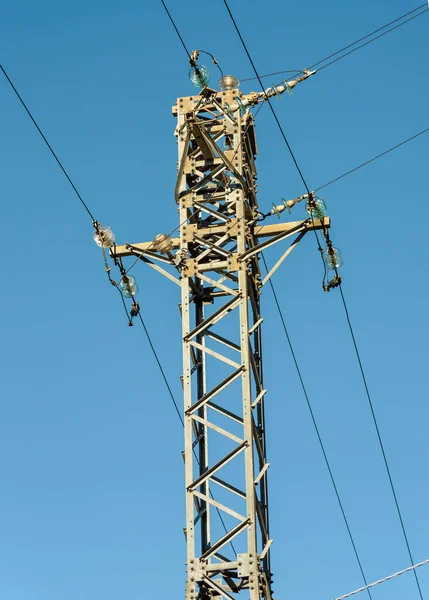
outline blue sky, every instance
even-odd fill
[[[4,79],[0,81],[3,294],[0,299],[2,379],[0,411],[0,597],[9,600],[108,600],[182,596],[185,581],[184,498],[181,428],[140,327],[127,328],[119,298],[105,277],[101,254],[93,242],[91,222]],[[35,3],[24,0],[3,7],[0,29],[0,58],[98,220],[111,226],[119,242],[147,240],[178,225],[174,199],[176,151],[171,106],[177,97],[193,94],[185,55],[159,1],[77,1],[71,6],[46,0]],[[333,223],[330,235],[344,256],[344,288],[415,560],[429,559],[427,396],[428,264],[426,197],[428,138],[424,136],[322,191]],[[321,292],[321,266],[313,238],[307,237],[277,275],[274,282],[368,580],[377,579],[409,565],[339,296]],[[427,14],[321,72],[274,105],[310,187],[315,188],[427,126],[427,80],[424,62],[429,50]],[[361,579],[269,290],[263,298],[270,474],[270,508],[276,597],[326,600],[361,586]],[[418,5],[397,0],[389,2],[237,2],[229,3],[260,72],[303,68]],[[253,73],[221,1],[201,10],[187,0],[168,4],[189,47],[207,49],[217,57],[225,71],[244,79]],[[176,396],[180,402],[181,341],[178,302],[168,283],[138,265],[134,273],[139,283],[142,312]],[[265,108],[257,115],[259,203],[267,209],[282,197],[292,198],[305,192],[269,111]],[[418,599],[412,574],[374,590],[373,600]],[[429,568],[419,570],[424,597],[429,597]],[[258,89],[254,82],[247,82],[242,90]],[[293,216],[305,218],[301,207]]]

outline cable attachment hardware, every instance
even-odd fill
[[[133,303],[131,308],[130,311],[130,317],[127,325],[131,327],[134,326],[133,319],[139,315],[140,311],[140,307],[138,303],[133,299]]]
[[[282,197],[282,204],[277,205],[273,204],[273,208],[269,214],[272,215],[276,215],[280,220],[280,214],[286,209],[290,215],[293,206],[298,203],[305,199],[309,198],[309,194],[305,194],[293,200],[286,200]]]
[[[323,252],[323,258],[327,268],[335,271],[343,265],[343,260],[340,251],[332,245],[331,239],[327,239],[327,248]]]
[[[134,301],[132,306],[130,310],[130,314],[132,318],[137,317],[140,311],[140,307],[138,303]]]
[[[190,65],[191,67],[195,67],[197,64],[199,56],[199,50],[194,50],[191,52],[190,61]]]
[[[133,319],[139,315],[140,311],[140,307],[138,303],[134,300],[132,306],[130,310],[130,318],[128,324],[128,326],[134,326]]]
[[[157,235],[154,239],[152,243],[155,251],[161,254],[165,254],[174,263],[175,258],[171,251],[174,245],[173,240],[170,235],[162,233]]]
[[[183,248],[178,250],[174,258],[174,264],[176,268],[180,271],[182,271],[186,266],[185,261],[190,258],[189,257],[189,253],[186,248]]]
[[[223,72],[219,65],[217,59],[210,53],[204,50],[192,50],[190,57],[190,64],[191,68],[189,72],[189,77],[194,86],[198,88],[206,88],[210,80],[210,74],[208,69],[203,65],[198,63],[200,53],[208,55],[219,70],[222,78],[224,77]]]
[[[126,275],[127,274],[127,270],[125,268],[123,264],[122,258],[119,258],[118,263],[118,267],[122,276]]]
[[[208,70],[204,65],[197,64],[194,66],[192,66],[189,72],[189,78],[195,87],[200,88],[206,88],[210,80],[210,74]]]
[[[323,291],[328,292],[332,289],[333,289],[340,286],[342,282],[342,280],[341,276],[337,274],[333,279],[326,284],[323,284]]]
[[[240,82],[237,78],[231,75],[224,75],[219,81],[219,86],[222,91],[226,91],[230,90],[237,89],[239,88]]]
[[[125,298],[132,298],[139,292],[139,288],[136,282],[136,280],[133,276],[124,274],[119,282],[118,287]]]
[[[299,79],[302,80],[303,80],[315,74],[316,74],[317,71],[316,70],[310,71],[310,70],[305,68],[304,70],[303,68],[303,74],[304,74],[302,78]]]
[[[311,192],[308,196],[306,207],[307,212],[313,220],[315,218],[320,220],[327,216],[327,207],[325,203],[321,197],[315,196],[315,192]]]
[[[279,97],[286,92],[291,96],[294,87],[316,73],[315,71],[304,70],[302,76],[294,80],[283,80],[280,84],[269,87],[263,91],[247,94],[240,99],[236,97],[236,101],[231,106],[232,113],[240,109],[242,112],[248,108],[264,102],[275,96]]]
[[[306,208],[314,227],[314,222],[315,218],[321,221],[321,226],[326,245],[323,249],[320,244],[319,238],[316,232],[316,236],[318,243],[318,249],[320,253],[324,267],[324,275],[322,283],[322,289],[327,292],[341,285],[342,279],[337,270],[344,264],[341,253],[337,248],[333,246],[325,220],[327,213],[327,208],[322,198],[315,196],[315,192],[309,192]],[[332,280],[328,281],[328,271],[334,271],[335,275]]]
[[[115,266],[118,266],[118,259],[116,251],[116,243],[114,243],[111,250],[110,251],[110,255],[113,260]]]
[[[98,221],[93,221],[93,225],[94,229],[93,238],[97,245],[102,248],[109,248],[114,245],[115,240],[115,236],[110,227],[101,225]]]
[[[109,249],[115,246],[115,236],[110,228],[106,226],[100,225],[99,221],[93,220],[93,228],[94,226],[93,238],[97,245],[101,248],[105,267],[105,271],[110,281],[111,281],[111,268],[108,263],[106,249]]]

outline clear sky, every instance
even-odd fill
[[[2,266],[3,292],[0,297],[2,376],[0,380],[0,598],[7,600],[128,600],[183,597],[185,580],[183,443],[181,427],[140,326],[128,328],[118,294],[108,283],[89,219],[5,80],[0,77],[0,123]],[[119,242],[151,240],[157,233],[171,231],[178,223],[173,194],[177,156],[171,107],[177,97],[196,93],[188,79],[186,56],[158,0],[66,2],[17,0],[3,5],[0,23],[0,58],[98,220],[111,226]],[[333,223],[330,235],[344,256],[344,288],[415,560],[429,559],[428,404],[427,366],[428,306],[427,186],[429,138],[424,136],[322,191]],[[405,567],[409,563],[339,296],[321,292],[321,263],[312,237],[308,236],[275,277],[276,288],[367,577],[371,581]],[[321,72],[274,105],[310,187],[315,188],[428,126],[427,99],[428,14]],[[263,298],[269,463],[274,585],[277,599],[326,600],[359,587],[362,582],[269,290]],[[296,2],[231,0],[231,6],[260,73],[303,68],[417,6],[404,0],[345,2],[338,0]],[[205,4],[170,0],[169,6],[189,47],[209,49],[225,70],[243,79],[253,74],[221,0]],[[139,265],[135,268],[142,312],[174,392],[180,403],[181,348],[178,297],[169,284]],[[259,204],[265,210],[282,197],[292,198],[305,192],[268,109],[258,113]],[[418,600],[414,578],[410,574],[375,589],[373,600]],[[425,599],[429,598],[429,566],[418,572]],[[242,90],[258,89],[256,82],[246,82]],[[293,218],[305,218],[299,206]]]

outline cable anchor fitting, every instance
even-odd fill
[[[93,238],[97,245],[103,249],[112,247],[115,241],[115,236],[113,232],[110,227],[101,225],[98,221],[94,220],[93,223],[94,230],[93,234]]]
[[[323,284],[323,290],[324,292],[328,292],[332,289],[336,288],[340,286],[342,282],[342,279],[340,275],[336,275],[333,279],[326,284],[327,285]]]
[[[132,306],[130,310],[130,314],[132,318],[137,317],[140,311],[140,307],[139,304],[135,301],[134,301]]]
[[[327,215],[327,207],[323,199],[317,196],[315,196],[315,192],[309,192],[306,207],[307,212],[313,220],[315,218],[321,220]]]
[[[190,66],[195,68],[197,64],[199,56],[199,50],[194,50],[191,52],[190,59]]]

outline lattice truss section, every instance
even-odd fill
[[[269,547],[265,446],[260,340],[259,284],[261,277],[256,253],[247,261],[240,260],[246,250],[253,247],[254,241],[249,223],[258,218],[254,158],[256,147],[251,114],[230,113],[228,107],[235,101],[232,91],[218,94],[206,89],[203,96],[178,100],[179,171],[176,189],[181,224],[181,247],[188,257],[183,274],[182,304],[184,355],[185,451],[188,564],[187,598],[231,597],[247,588],[252,598],[268,597],[269,582],[259,557],[263,549],[267,566]],[[214,518],[213,507],[222,515],[225,531]]]
[[[256,172],[254,159],[257,152],[253,120],[250,112],[230,111],[237,103],[238,89],[218,93],[207,88],[200,96],[180,99],[174,110],[178,118],[179,170],[175,193],[181,217],[180,246],[185,258],[182,285],[183,349],[184,354],[183,377],[185,408],[185,448],[188,569],[187,599],[217,597],[232,598],[244,590],[250,599],[271,598],[270,544],[268,516],[267,471],[262,366],[260,296],[262,281],[259,265],[258,235],[261,231],[256,193]],[[267,246],[286,236],[282,231],[261,245]],[[301,223],[296,225],[303,235],[306,227]],[[215,508],[223,519],[216,519]]]
[[[219,92],[206,88],[197,97],[179,98],[172,112],[177,117],[178,173],[175,195],[180,219],[180,238],[173,239],[170,250],[164,254],[155,251],[151,242],[116,247],[116,256],[137,255],[181,287],[185,444],[187,579],[186,600],[233,599],[243,595],[251,600],[271,599],[270,545],[268,509],[267,470],[264,409],[265,393],[262,370],[260,294],[263,286],[308,230],[321,227],[320,221],[304,221],[262,226],[257,203],[255,157],[257,152],[253,119],[249,110],[241,111],[236,98],[250,98],[235,90]],[[259,253],[265,248],[294,235],[295,239],[263,279],[259,267]],[[176,269],[176,276],[166,269],[167,264]],[[323,227],[329,226],[329,219],[325,219]]]

